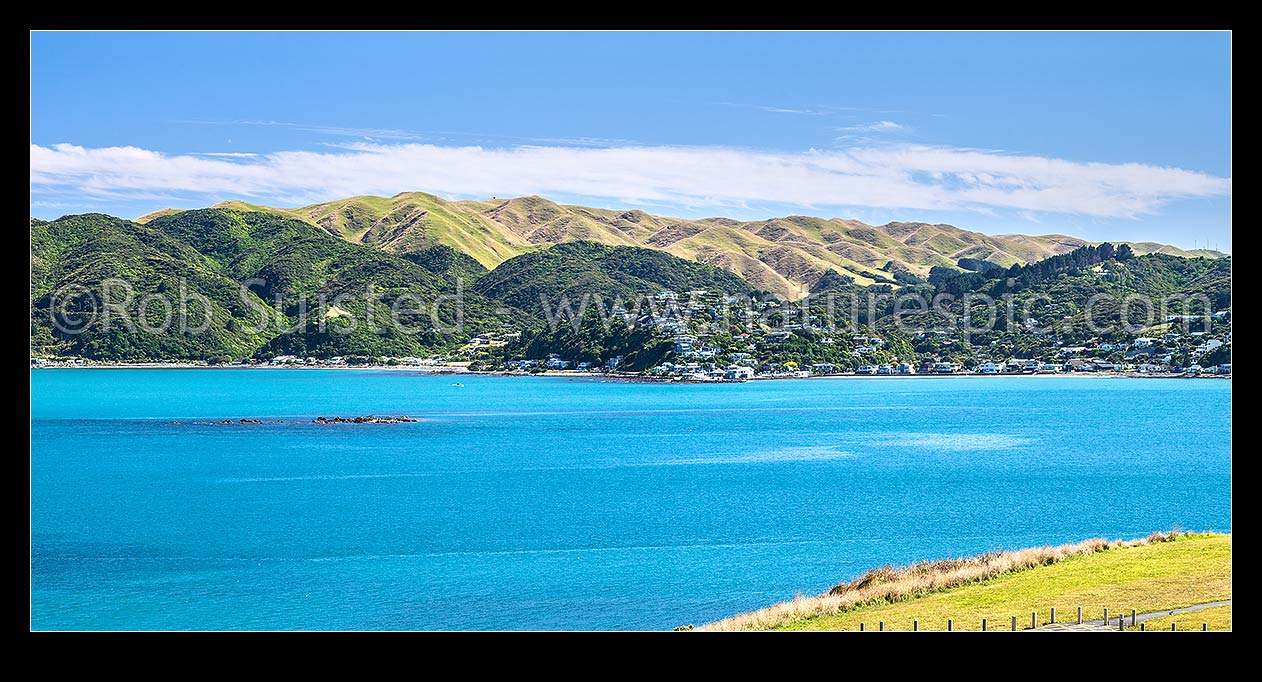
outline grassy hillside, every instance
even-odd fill
[[[99,214],[68,216],[52,222],[32,221],[32,349],[34,353],[118,360],[238,358],[286,353],[305,355],[418,355],[464,344],[469,333],[443,334],[435,323],[454,328],[454,305],[429,307],[443,295],[455,292],[455,276],[478,272],[478,265],[458,255],[421,252],[413,254],[417,262],[337,238],[306,222],[271,212],[207,209],[179,212],[155,218],[144,225]],[[80,334],[60,331],[53,317],[61,305],[52,292],[74,289],[102,294],[108,280],[123,280],[135,289],[128,317],[153,319],[149,329],[117,319],[108,329],[98,323]],[[199,327],[204,314],[193,294],[210,300],[209,326],[205,332],[169,330],[154,334],[164,310],[161,305],[138,306],[138,302],[151,293],[174,299],[184,289],[192,300],[189,327]],[[465,290],[463,322],[473,334],[485,327],[532,324],[522,313]],[[391,310],[398,303],[401,324],[417,332],[412,333],[391,322]],[[91,310],[92,301],[78,297],[78,310]]]
[[[177,209],[168,208],[164,209],[161,209],[145,214],[135,219],[134,222],[141,224],[145,224],[155,219],[162,217],[179,213],[183,211]]]
[[[430,194],[415,192],[386,197],[361,196],[297,208],[274,208],[226,201],[215,206],[240,210],[277,212],[303,220],[347,241],[376,247],[389,252],[414,252],[438,244],[446,245],[470,256],[488,268],[533,248],[530,241],[461,202],[449,202]]]
[[[1012,616],[1017,616],[1019,628],[1030,628],[1032,612],[1039,613],[1039,625],[1047,624],[1051,609],[1056,607],[1059,623],[1076,618],[1076,608],[1082,606],[1084,620],[1101,619],[1105,607],[1113,614],[1134,609],[1142,613],[1231,599],[1231,535],[1203,534],[1155,534],[1148,539],[1128,542],[1093,540],[1071,545],[986,554],[972,558],[920,564],[902,569],[885,568],[872,570],[817,597],[803,598],[707,625],[706,629],[858,630],[861,623],[873,630],[883,621],[886,630],[911,630],[915,619],[921,630],[945,630],[951,618],[955,630],[978,630],[984,617],[992,630],[1010,630]],[[1212,620],[1221,626],[1223,616],[1198,612],[1180,616],[1187,623]]]
[[[1007,267],[1071,251],[1090,242],[1062,235],[986,235],[943,224],[896,222],[875,226],[852,220],[794,216],[757,221],[739,221],[725,218],[685,219],[657,216],[638,210],[621,211],[559,204],[537,196],[481,201],[450,201],[418,191],[388,197],[360,196],[296,208],[272,208],[235,201],[218,204],[217,208],[281,213],[311,223],[342,239],[396,253],[416,252],[436,244],[446,245],[470,256],[489,269],[516,256],[553,244],[581,241],[659,249],[684,258],[728,269],[764,290],[792,300],[806,295],[829,270],[854,278],[857,284],[895,283],[891,273],[900,271],[924,278],[934,266],[954,267],[960,258],[982,259]],[[1224,254],[1205,250],[1191,252],[1166,245],[1144,242],[1131,244],[1135,253],[1217,257]],[[140,217],[136,222],[145,222],[172,212],[167,209]]]
[[[1226,631],[1232,629],[1232,607],[1230,605],[1209,608],[1190,613],[1180,614],[1151,619],[1142,623],[1145,631],[1171,631],[1172,624],[1177,630],[1194,631],[1201,630],[1203,625],[1209,631]],[[1139,625],[1126,625],[1125,629],[1129,631],[1139,630]]]
[[[462,340],[437,332],[455,312],[454,302],[440,312],[438,324],[424,304],[460,292],[465,303],[460,337],[508,328],[529,333],[520,341],[531,349],[602,360],[639,351],[636,362],[662,358],[657,336],[574,330],[537,337],[565,298],[576,313],[586,294],[633,307],[636,298],[669,290],[737,294],[796,289],[795,281],[813,281],[815,315],[855,308],[866,323],[870,293],[872,319],[886,338],[899,338],[893,321],[919,329],[953,329],[971,294],[982,294],[1034,313],[1039,321],[1011,327],[1004,316],[959,344],[939,334],[917,334],[898,359],[926,358],[974,365],[978,360],[1056,356],[1058,347],[1125,341],[1136,335],[1119,324],[1124,309],[1135,323],[1147,312],[1125,306],[1127,296],[1203,296],[1215,310],[1230,308],[1232,259],[1189,258],[1160,254],[1137,256],[1128,246],[1086,246],[1032,263],[1005,267],[972,256],[930,267],[927,282],[890,260],[873,270],[852,260],[838,265],[838,247],[861,241],[887,251],[926,236],[926,226],[935,228],[930,240],[967,239],[931,226],[897,224],[890,234],[852,222],[844,236],[830,226],[840,223],[802,217],[763,221],[751,232],[723,219],[670,245],[697,247],[683,259],[666,250],[582,240],[553,245],[535,244],[492,269],[457,247],[423,238],[427,216],[407,229],[381,231],[381,218],[365,229],[359,207],[412,206],[415,201],[514,218],[508,234],[524,243],[539,236],[530,225],[565,225],[588,236],[620,229],[639,237],[671,228],[648,214],[589,211],[577,218],[538,198],[500,202],[443,202],[427,195],[401,195],[392,199],[348,200],[322,214],[340,220],[322,225],[256,206],[169,212],[141,224],[94,213],[32,223],[32,340],[35,353],[116,360],[239,358],[248,355],[418,355],[457,349]],[[194,336],[147,333],[127,321],[77,334],[57,327],[102,303],[80,295],[67,310],[49,294],[71,287],[100,294],[112,278],[133,283],[132,308],[149,295],[188,290],[210,300],[207,330]],[[916,294],[941,303],[935,310],[910,309],[895,317],[895,282],[900,296]],[[817,352],[804,348],[793,358],[850,366],[837,346]],[[1178,364],[1191,359],[1193,347],[1176,343],[1163,350]],[[835,240],[832,250],[784,246],[810,239]],[[396,303],[408,309],[399,320],[417,333],[402,333],[389,317]],[[1202,359],[1212,364],[1230,361],[1229,344]],[[734,261],[713,238],[717,233],[743,254]],[[1174,302],[1174,308],[1154,314],[1196,312],[1190,304]],[[146,319],[161,319],[161,305],[145,308]],[[1127,360],[1122,349],[1106,350],[1111,362]],[[390,242],[352,243],[347,235]],[[236,284],[258,279],[243,295]],[[790,349],[778,347],[774,355],[782,362]],[[205,311],[191,310],[189,318],[206,319]]]

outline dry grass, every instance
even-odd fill
[[[1028,548],[1019,550],[990,552],[978,556],[919,563],[904,567],[881,567],[867,571],[852,581],[839,584],[824,594],[813,597],[799,596],[793,600],[752,612],[735,616],[702,626],[700,630],[767,630],[792,622],[816,617],[833,615],[868,605],[897,602],[935,592],[994,578],[1011,573],[1054,564],[1067,558],[1088,555],[1114,548],[1139,546],[1174,540],[1189,534],[1178,531],[1153,533],[1146,538],[1125,541],[1119,540],[1092,539],[1065,545]]]

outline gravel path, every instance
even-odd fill
[[[1134,618],[1133,622],[1129,612],[1112,616],[1106,621],[1102,619],[1092,620],[1078,624],[1073,621],[1042,625],[1036,629],[1048,631],[1118,631],[1119,625],[1132,626],[1150,619],[1159,618],[1186,613],[1190,613],[1204,609],[1231,605],[1232,601],[1228,600],[1212,602],[1174,609],[1138,614]],[[1126,623],[1119,623],[1124,619]]]

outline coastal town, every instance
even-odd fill
[[[1133,335],[1117,332],[1084,338],[1073,325],[1035,330],[1023,327],[973,336],[943,328],[919,330],[909,334],[891,328],[888,333],[846,333],[844,324],[822,324],[810,305],[771,300],[751,302],[739,298],[691,290],[686,300],[669,291],[655,297],[666,306],[640,316],[635,322],[655,329],[664,350],[660,361],[645,367],[625,367],[623,355],[613,355],[600,362],[552,353],[538,357],[511,357],[514,347],[489,333],[473,338],[463,351],[475,369],[522,374],[567,372],[635,376],[663,381],[724,382],[830,376],[903,376],[1105,374],[1143,376],[1230,377],[1231,309],[1200,315],[1171,315]],[[627,316],[627,309],[614,305],[609,313]]]
[[[146,365],[295,368],[397,368],[431,372],[610,377],[648,381],[706,383],[821,377],[892,377],[1093,374],[1133,376],[1230,377],[1231,311],[1227,309],[1200,316],[1172,315],[1129,338],[1119,339],[1116,334],[1077,340],[1053,327],[1038,333],[1022,328],[973,336],[946,329],[923,329],[910,334],[891,329],[888,333],[845,333],[842,325],[819,325],[809,306],[771,300],[753,302],[698,290],[681,297],[672,292],[661,292],[645,313],[632,313],[617,304],[602,313],[650,327],[661,358],[649,365],[629,366],[622,354],[596,358],[574,357],[555,352],[530,355],[521,330],[502,328],[476,333],[454,352],[426,357],[349,355],[323,358],[282,355],[260,358],[227,358],[201,363],[151,362]],[[100,363],[80,358],[35,358],[31,360],[32,368],[99,365],[122,366],[127,363]]]

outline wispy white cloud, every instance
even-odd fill
[[[759,106],[757,108],[770,113],[783,113],[790,114],[813,115],[817,116],[824,115],[828,112],[818,110],[770,106]]]
[[[499,144],[552,144],[572,146],[610,146],[636,144],[633,140],[622,138],[613,138],[582,136],[578,137],[540,137],[505,135],[453,130],[431,130],[425,131],[390,128],[337,126],[287,121],[245,119],[241,120],[184,120],[179,123],[198,125],[258,127],[281,127],[332,138],[354,138],[358,141],[425,142],[437,144],[457,139],[463,144],[481,144],[493,141]],[[346,146],[344,141],[320,143],[328,146]],[[208,154],[223,156],[246,154]]]
[[[768,113],[791,114],[815,116],[838,116],[845,112],[871,111],[859,107],[820,105],[805,106],[793,105],[775,105],[733,102],[716,102],[715,104],[731,107],[760,110]]]
[[[733,107],[759,110],[771,113],[793,114],[839,118],[857,118],[861,113],[873,117],[910,114],[944,117],[945,114],[918,112],[902,109],[880,108],[868,106],[844,106],[819,104],[815,105],[801,105],[763,104],[732,102],[714,102],[719,105]]]
[[[699,207],[747,206],[758,203],[800,206],[985,211],[1004,210],[1114,217],[1133,217],[1153,213],[1169,202],[1185,198],[1229,196],[1232,180],[1194,171],[1136,163],[1092,163],[974,149],[912,145],[874,145],[793,153],[718,147],[623,146],[600,147],[524,146],[493,148],[408,143],[392,144],[359,142],[324,151],[283,151],[251,157],[216,157],[168,154],[134,147],[87,148],[69,144],[31,145],[30,181],[36,198],[56,200],[70,195],[108,201],[172,195],[208,200],[237,197],[280,203],[323,200],[359,194],[388,194],[419,189],[456,198],[535,194],[592,197],[647,204]]]
[[[258,156],[256,153],[244,152],[201,152],[195,154],[198,156],[219,157],[236,158],[252,158]]]
[[[863,132],[867,133],[884,132],[889,132],[905,130],[907,126],[888,120],[879,120],[881,121],[870,122],[837,128],[838,131],[847,132]]]
[[[225,126],[262,126],[291,128],[302,131],[338,137],[368,138],[381,140],[416,141],[424,139],[424,134],[413,131],[387,128],[333,126],[295,122],[268,120],[241,120],[225,121],[203,120],[189,120],[181,122],[190,124]]]

